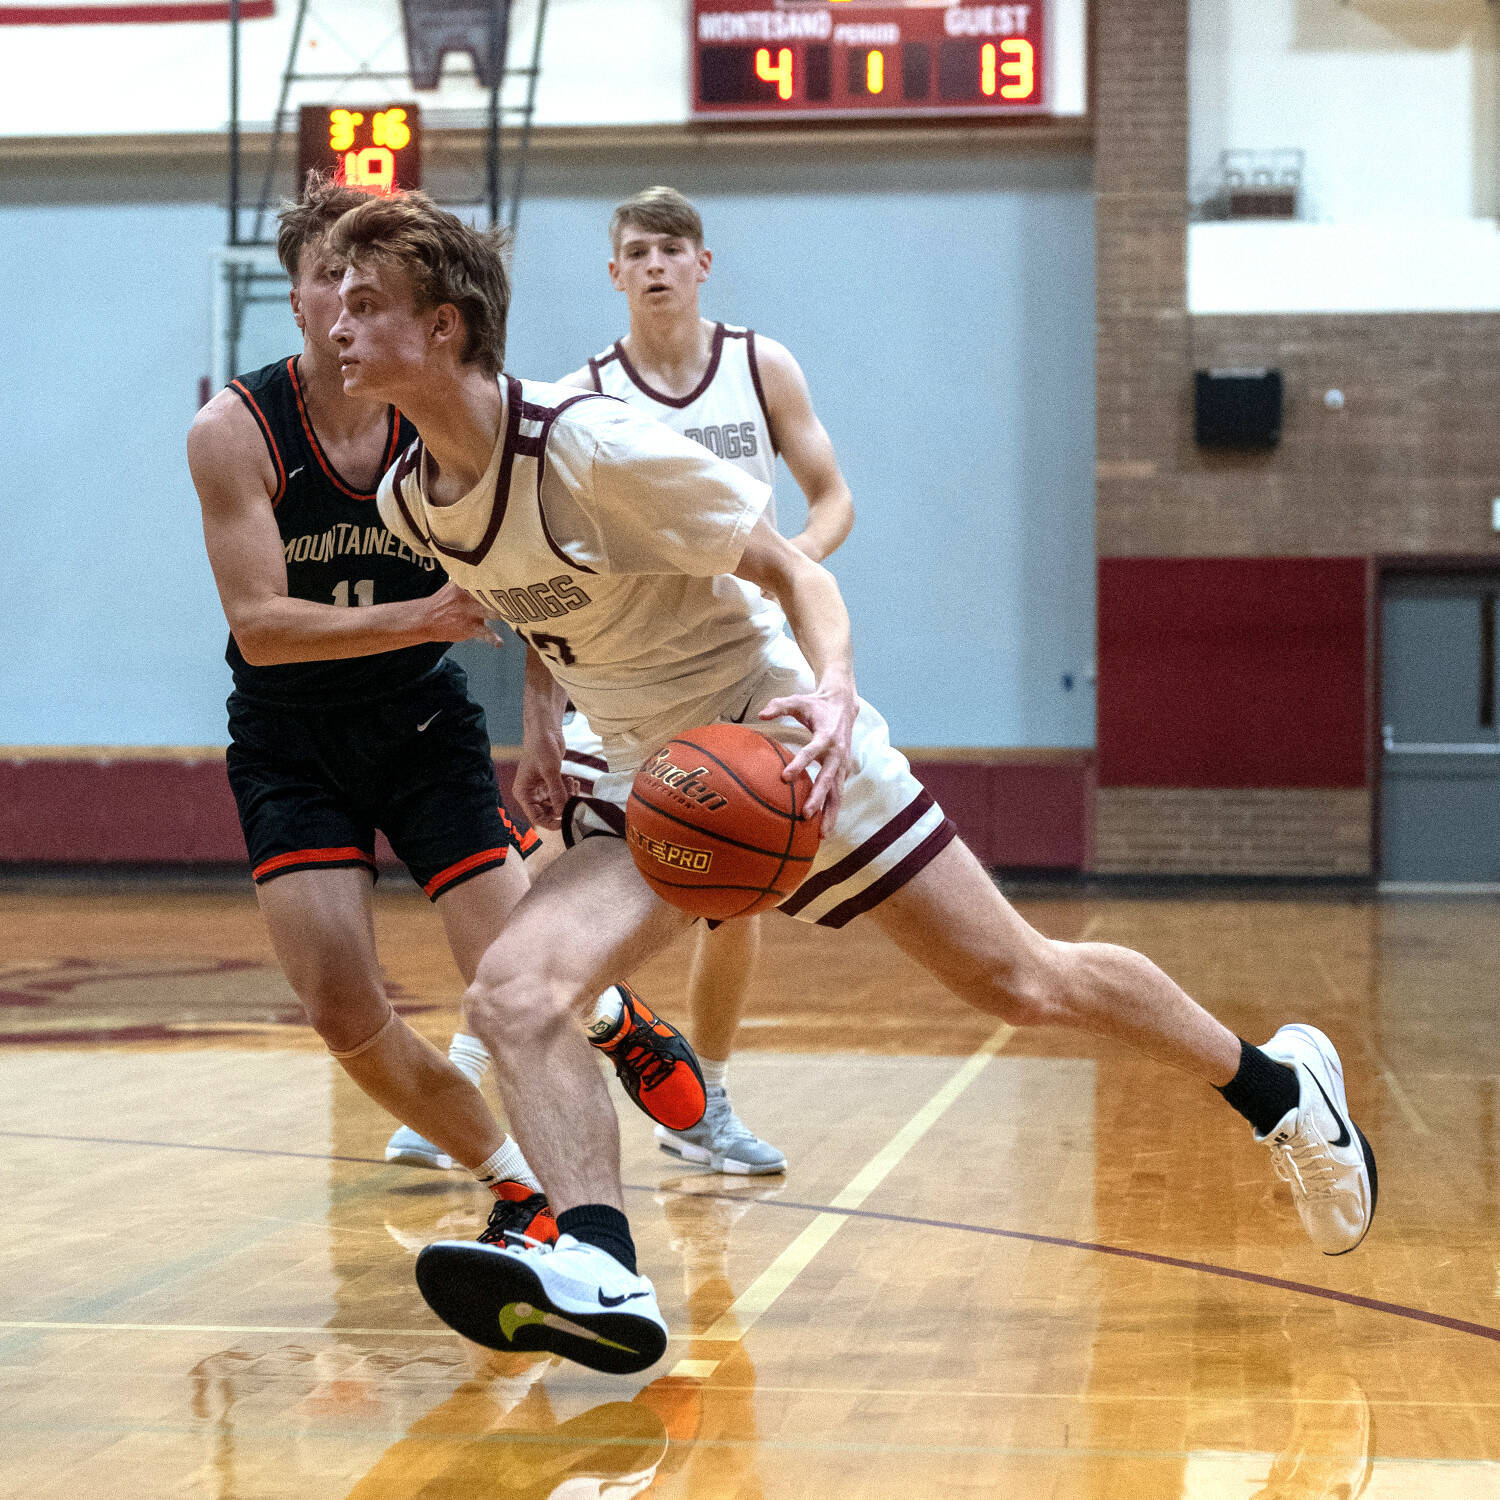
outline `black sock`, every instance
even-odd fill
[[[603,1250],[615,1258],[632,1274],[637,1274],[636,1252],[627,1218],[620,1210],[605,1204],[584,1204],[564,1211],[556,1216],[559,1233],[572,1235],[576,1240]]]
[[[1241,1053],[1238,1071],[1230,1082],[1218,1090],[1228,1103],[1252,1124],[1257,1133],[1266,1136],[1300,1100],[1300,1085],[1294,1069],[1270,1057],[1260,1049],[1240,1039]]]

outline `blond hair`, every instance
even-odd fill
[[[701,249],[703,245],[703,225],[698,209],[682,194],[672,187],[659,185],[644,189],[616,205],[608,228],[612,247],[618,252],[622,232],[627,226],[641,229],[650,233],[670,235],[688,240]]]
[[[461,314],[466,332],[461,361],[478,365],[493,376],[503,368],[511,287],[507,263],[510,236],[502,229],[478,230],[433,203],[424,193],[414,191],[381,197],[368,197],[340,217],[329,235],[329,251],[349,265],[374,264],[398,267],[409,275],[415,307],[425,309],[451,303]]]

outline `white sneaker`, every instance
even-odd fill
[[[410,1128],[403,1125],[394,1132],[385,1148],[385,1161],[438,1170],[449,1170],[453,1165],[453,1159],[434,1144]]]
[[[1375,1156],[1364,1136],[1349,1116],[1340,1060],[1332,1042],[1319,1030],[1304,1023],[1283,1026],[1261,1050],[1277,1061],[1295,1068],[1300,1086],[1300,1101],[1268,1134],[1255,1137],[1271,1149],[1275,1174],[1289,1185],[1300,1218],[1310,1238],[1327,1255],[1345,1254],[1359,1245],[1369,1228],[1377,1204],[1378,1184]]]
[[[654,1364],[665,1351],[668,1331],[649,1279],[630,1273],[608,1253],[564,1233],[552,1247],[517,1238],[503,1245],[443,1240],[427,1246],[416,1259],[416,1279],[425,1301],[444,1322],[468,1339],[492,1348],[522,1351],[548,1351],[606,1373],[632,1374]]]
[[[706,1105],[702,1120],[690,1129],[674,1131],[658,1124],[655,1137],[661,1149],[686,1161],[704,1164],[716,1172],[741,1175],[757,1175],[784,1172],[786,1164],[784,1153],[749,1130],[735,1112],[722,1085],[710,1085],[706,1090]]]

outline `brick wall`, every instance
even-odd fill
[[[1186,310],[1187,0],[1096,0],[1094,82],[1097,254],[1097,547],[1104,558],[1431,555],[1500,557],[1500,542],[1489,527],[1489,500],[1500,488],[1500,315],[1189,317]],[[1370,792],[1299,789],[1278,793],[1101,788],[1096,809],[1099,868],[1305,874],[1369,873],[1371,852]],[[1268,364],[1284,370],[1287,395],[1282,444],[1267,455],[1218,455],[1197,450],[1192,441],[1191,378],[1194,368]],[[1344,410],[1328,410],[1322,396],[1331,387],[1344,393]]]
[[[1300,876],[1361,876],[1369,871],[1370,794],[1367,789],[1287,788],[1283,789],[1100,788],[1095,803],[1095,869],[1102,873],[1225,874]]]

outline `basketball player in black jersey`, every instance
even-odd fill
[[[437,908],[465,985],[528,884],[520,862],[538,840],[512,823],[499,797],[482,709],[467,694],[465,674],[444,656],[452,641],[495,638],[480,608],[430,561],[410,553],[382,524],[374,500],[380,476],[417,434],[393,407],[347,397],[329,331],[339,314],[339,269],[322,254],[326,231],[363,194],[311,178],[304,199],[281,214],[277,252],[293,283],[290,306],[304,338],[302,353],[236,379],[201,410],[188,437],[188,459],[201,502],[207,549],[231,633],[228,767],[260,903],[281,965],[328,1049],[362,1089],[442,1153],[435,1165],[463,1164],[496,1195],[487,1237],[513,1229],[547,1241],[557,1234],[549,1209],[519,1147],[501,1131],[477,1086],[488,1060],[461,1036],[446,1059],[393,1012],[382,985],[371,924],[375,829],[380,828]],[[702,1107],[702,1083],[690,1050],[627,993],[626,1017],[605,1045],[632,1096],[652,1118]]]

